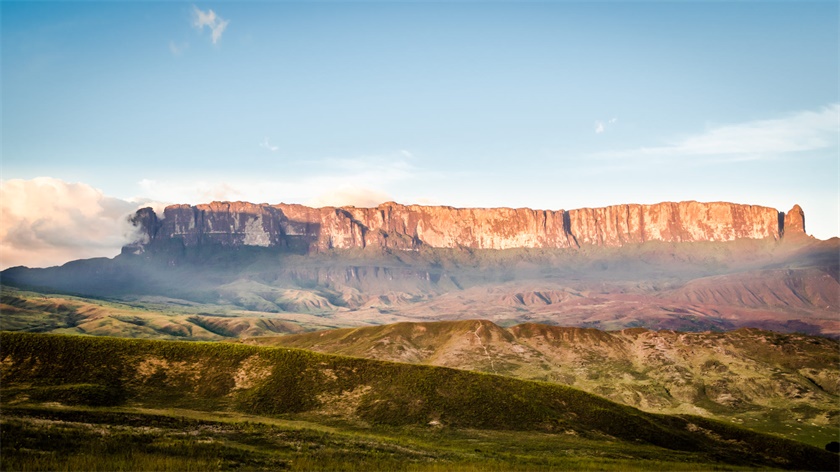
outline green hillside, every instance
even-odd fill
[[[295,333],[307,330],[341,326],[310,314],[289,312],[278,313],[243,311],[234,306],[214,304],[205,304],[164,297],[136,297],[129,300],[100,299],[87,297],[29,292],[3,286],[0,290],[0,329],[8,331],[20,331],[61,334],[83,334],[132,338],[178,339],[210,341],[249,336],[258,336],[282,333]]]
[[[725,332],[688,333],[637,328],[609,332],[590,328],[563,327],[529,323],[504,328],[486,320],[399,323],[372,327],[349,328],[280,336],[251,337],[242,341],[251,344],[291,347],[327,353],[383,360],[442,366],[505,375],[530,380],[541,380],[568,386],[653,413],[702,415],[734,423],[761,432],[770,432],[820,447],[836,439],[840,430],[840,343],[836,340],[801,334],[784,334],[754,329],[741,329]]]
[[[225,343],[179,342],[18,333],[2,333],[3,461],[21,456],[20,435],[30,436],[38,415],[64,405],[63,411],[85,412],[73,424],[91,422],[123,424],[126,420],[118,415],[152,409],[203,411],[208,415],[241,414],[327,425],[344,433],[357,430],[372,432],[389,431],[389,437],[422,437],[430,431],[483,431],[505,437],[505,430],[536,434],[561,449],[572,439],[601,445],[608,450],[631,450],[638,445],[641,456],[631,454],[622,459],[630,462],[646,459],[694,462],[699,469],[721,464],[763,468],[770,467],[823,470],[836,468],[838,456],[804,444],[760,434],[697,417],[648,414],[565,386],[438,367],[412,365],[326,355],[295,349],[259,347]],[[363,454],[353,463],[363,463],[372,457]],[[107,412],[117,415],[112,421],[100,416]],[[75,438],[80,433],[68,427],[67,434]]]

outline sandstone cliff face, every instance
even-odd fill
[[[685,202],[648,205],[619,205],[600,208],[563,211],[499,208],[482,209],[405,205],[388,202],[375,208],[335,207],[314,208],[291,204],[268,205],[239,202],[214,202],[195,206],[175,205],[167,207],[161,219],[150,208],[139,210],[132,220],[142,233],[137,242],[126,249],[134,252],[173,245],[187,247],[211,244],[231,247],[252,246],[289,248],[304,252],[369,247],[409,250],[421,247],[493,249],[526,248],[568,248],[588,245],[614,247],[651,241],[677,242],[728,241],[744,238],[752,239],[781,238],[782,234],[804,234],[804,213],[796,205],[786,217],[773,208],[717,202],[713,203]]]
[[[804,212],[799,205],[794,205],[794,207],[784,215],[784,233],[790,235],[805,235],[805,219]]]

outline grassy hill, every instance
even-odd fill
[[[308,330],[359,325],[355,323],[334,322],[305,312],[272,312],[244,311],[233,305],[208,304],[164,297],[133,297],[127,300],[101,299],[68,295],[40,293],[20,290],[3,286],[0,299],[0,330],[38,332],[61,334],[84,334],[133,338],[204,340],[208,341],[285,333],[296,333]]]
[[[205,341],[242,340],[248,343],[294,347],[351,356],[452,367],[567,385],[650,412],[672,414],[696,414],[728,421],[762,432],[770,432],[818,446],[836,439],[840,423],[840,346],[835,339],[744,329],[719,333],[684,333],[638,329],[606,332],[594,329],[568,328],[529,323],[504,328],[486,320],[406,323],[359,327],[364,324],[392,322],[403,319],[397,312],[412,309],[398,293],[387,299],[391,313],[382,315],[379,308],[336,312],[341,315],[300,312],[324,302],[297,291],[270,292],[303,310],[296,312],[246,312],[232,305],[213,305],[163,297],[143,296],[129,300],[97,299],[66,295],[49,295],[3,287],[0,302],[0,330]],[[561,303],[564,297],[575,297],[574,293],[541,290],[519,293],[507,300],[515,310],[521,303]],[[671,306],[670,310],[689,320],[693,316],[689,309]],[[357,328],[303,333],[349,325]],[[369,310],[375,310],[379,317],[364,318]]]
[[[722,333],[685,333],[634,328],[615,332],[528,323],[504,328],[486,320],[424,323],[400,323],[382,326],[341,329],[291,335],[248,338],[245,343],[293,347],[329,353],[393,361],[444,366],[499,374],[572,386],[618,402],[653,412],[700,414],[734,422],[759,431],[769,431],[820,446],[836,439],[840,428],[840,343],[835,340],[798,334],[784,334],[752,329],[743,329]]]
[[[49,432],[62,439],[55,448],[73,442],[82,434],[93,434],[84,424],[98,424],[127,429],[124,447],[129,448],[139,432],[129,415],[176,409],[205,412],[200,421],[218,423],[220,414],[258,417],[256,437],[272,436],[267,426],[272,418],[330,427],[337,438],[306,439],[316,451],[308,456],[325,468],[371,468],[379,447],[335,446],[363,431],[376,435],[375,445],[419,441],[439,456],[425,465],[464,461],[468,443],[456,439],[461,432],[468,435],[490,434],[489,447],[504,450],[516,441],[504,431],[517,431],[542,438],[534,444],[552,450],[590,448],[620,453],[614,466],[648,460],[693,464],[691,468],[707,468],[722,464],[761,468],[769,467],[823,470],[836,468],[838,456],[804,444],[754,432],[699,417],[653,415],[566,386],[438,367],[402,364],[320,354],[296,349],[256,347],[230,343],[179,342],[2,332],[0,336],[3,410],[3,464],[25,464],[33,449],[51,449],[50,443],[27,444],[28,438],[47,422]],[[152,436],[136,453],[169,456],[148,444],[175,442],[166,426],[143,433]],[[444,431],[443,443],[452,442],[453,458],[447,459],[429,438],[432,431]],[[253,456],[285,460],[266,451],[269,446],[254,438]],[[606,468],[571,462],[554,462],[552,468]],[[354,459],[337,459],[329,454],[337,448],[356,452]],[[476,446],[471,459],[481,465],[491,458]],[[209,441],[216,444],[219,436],[242,425],[217,428]],[[190,463],[189,459],[170,450],[172,456]],[[522,458],[509,457],[511,465]]]

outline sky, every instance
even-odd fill
[[[186,2],[9,2],[0,0],[2,139],[0,162],[0,266],[49,266],[80,258],[116,255],[131,233],[124,217],[139,207],[221,200],[278,203],[372,206],[387,201],[467,207],[526,207],[552,210],[667,201],[723,201],[772,207],[785,212],[797,203],[806,211],[806,231],[821,240],[840,235],[840,43],[838,2],[778,1],[574,1]]]

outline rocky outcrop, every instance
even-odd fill
[[[783,218],[783,230],[785,234],[792,235],[805,235],[805,219],[804,212],[799,205],[794,205],[793,208],[786,213]]]
[[[288,248],[303,252],[372,247],[411,250],[420,247],[494,249],[525,248],[569,248],[589,245],[615,247],[652,241],[676,242],[729,241],[740,239],[779,239],[783,234],[804,233],[804,215],[798,205],[786,216],[771,208],[719,202],[702,203],[688,202],[641,205],[632,204],[564,211],[500,208],[487,209],[408,205],[389,202],[374,208],[336,207],[313,208],[294,204],[255,204],[240,202],[216,202],[194,206],[176,205],[167,207],[161,219],[149,208],[139,210],[132,219],[140,234],[135,243],[125,248],[126,252],[140,252],[154,248],[217,245],[228,247],[253,246]]]

